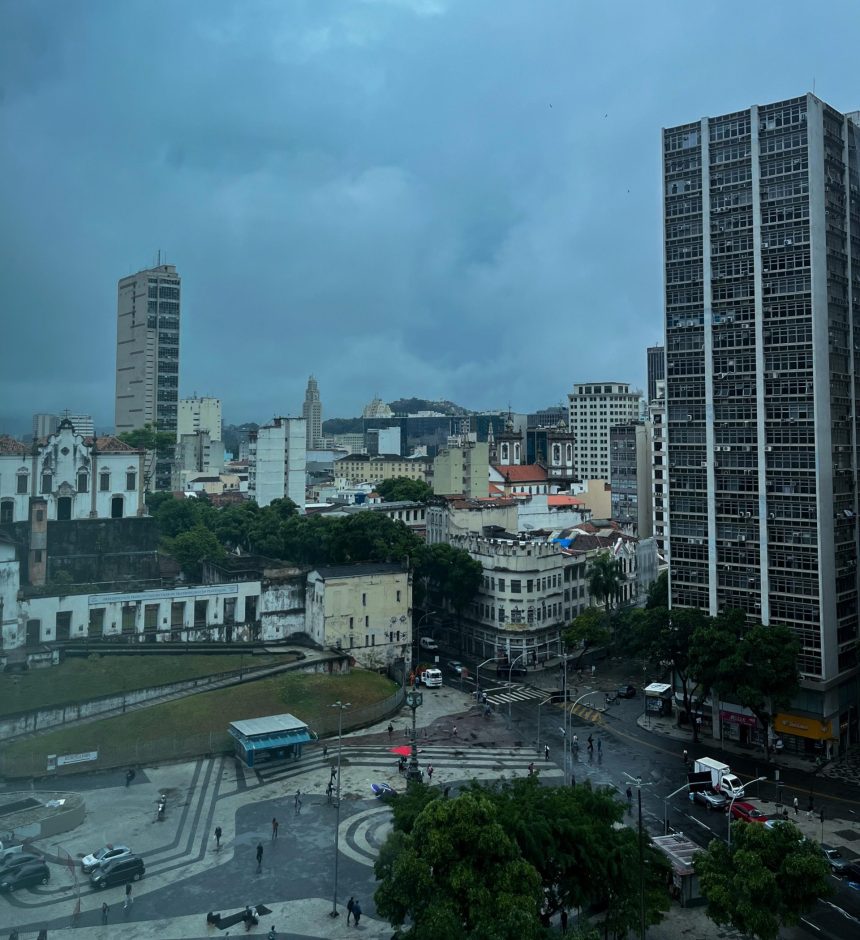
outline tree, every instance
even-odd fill
[[[610,551],[604,551],[596,556],[588,570],[587,575],[588,587],[591,597],[599,603],[603,604],[611,638],[613,622],[613,609],[618,600],[624,576],[623,567],[621,561],[615,558]]]
[[[737,822],[732,824],[732,849],[719,839],[712,840],[706,852],[696,855],[694,864],[702,892],[708,903],[707,915],[718,925],[731,925],[753,940],[776,940],[781,927],[797,925],[803,913],[811,909],[819,897],[825,897],[832,893],[827,862],[821,855],[815,843],[802,837],[800,831],[791,823],[784,823],[769,829],[762,825]]]
[[[590,607],[583,610],[572,622],[563,635],[565,647],[570,650],[580,649],[579,655],[574,665],[574,669],[578,669],[585,652],[590,648],[602,645],[608,642],[610,634],[605,622],[604,615],[594,607]]]
[[[432,592],[440,598],[440,602],[452,608],[456,615],[459,629],[463,612],[473,600],[480,587],[483,571],[481,564],[475,560],[465,550],[455,548],[445,543],[436,543],[425,549],[415,550],[418,562],[415,569],[416,583],[426,579]],[[462,649],[462,633],[458,630],[461,651]]]
[[[690,621],[696,625],[689,637],[689,649],[687,657],[687,679],[684,690],[684,704],[691,722],[694,742],[698,742],[698,725],[694,719],[694,713],[698,711],[712,690],[722,688],[726,680],[727,664],[737,645],[739,632],[744,620],[743,612],[729,611],[713,619],[702,612],[685,611]],[[673,620],[682,610],[672,610]]]
[[[202,574],[202,562],[207,561],[218,560],[224,557],[225,551],[213,532],[201,524],[189,530],[181,533],[169,541],[167,546],[170,554],[177,560],[186,576],[193,580],[199,580]]]
[[[784,625],[765,626],[755,625],[748,629],[737,644],[725,665],[724,677],[720,683],[720,692],[731,694],[736,701],[751,711],[763,727],[765,751],[768,758],[770,746],[769,730],[774,712],[789,705],[800,684],[797,663],[799,644],[792,630]]]
[[[521,857],[518,846],[507,832],[507,824],[488,795],[473,791],[453,800],[433,799],[417,816],[411,834],[396,831],[385,843],[374,868],[380,884],[374,896],[378,913],[396,927],[401,940],[536,940],[543,934],[539,917],[542,899],[540,879],[536,869]]]
[[[392,479],[383,481],[375,484],[376,492],[388,503],[393,503],[402,500],[413,503],[426,503],[433,494],[433,487],[429,486],[422,480],[414,480],[409,477],[393,477]]]
[[[665,569],[658,575],[657,579],[650,584],[647,594],[646,609],[660,608],[669,608],[668,573]]]
[[[171,432],[159,431],[156,424],[146,424],[142,428],[120,433],[117,438],[135,448],[155,452],[158,458],[173,458],[176,444],[175,435]]]

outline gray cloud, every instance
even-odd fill
[[[855,3],[832,3],[827,23],[810,21],[807,4],[564,3],[557,0],[446,2],[435,0],[196,2],[81,1],[5,5],[0,24],[0,299],[4,328],[0,428],[26,429],[32,410],[92,410],[104,426],[112,421],[116,279],[151,262],[158,247],[181,269],[184,286],[182,393],[218,394],[229,420],[261,419],[299,409],[307,373],[318,375],[326,414],[355,414],[372,394],[445,396],[475,407],[531,408],[562,399],[577,379],[608,378],[643,383],[644,346],[660,338],[661,322],[659,127],[805,92],[815,76],[818,94],[845,111],[856,107],[852,39],[860,20]]]

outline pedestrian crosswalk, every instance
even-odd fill
[[[487,700],[494,705],[520,701],[535,700],[542,700],[549,697],[547,692],[533,687],[513,684],[507,685],[501,687],[486,690]]]

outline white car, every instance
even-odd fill
[[[84,873],[91,873],[105,864],[116,859],[124,858],[132,854],[131,849],[124,845],[117,845],[109,844],[104,846],[94,853],[84,856],[81,860],[82,869]]]

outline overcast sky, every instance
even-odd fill
[[[809,2],[606,2],[595,0],[234,0],[54,0],[0,0],[0,431],[26,432],[33,411],[91,411],[102,428],[113,423],[116,289],[117,278],[151,265],[159,248],[182,274],[181,394],[218,395],[227,421],[263,420],[300,411],[307,375],[318,377],[325,416],[354,416],[372,396],[447,398],[472,408],[508,407],[522,411],[564,400],[574,381],[644,381],[646,347],[662,337],[659,128],[812,91],[842,111],[860,108],[856,53],[860,3],[827,1],[813,16]]]

